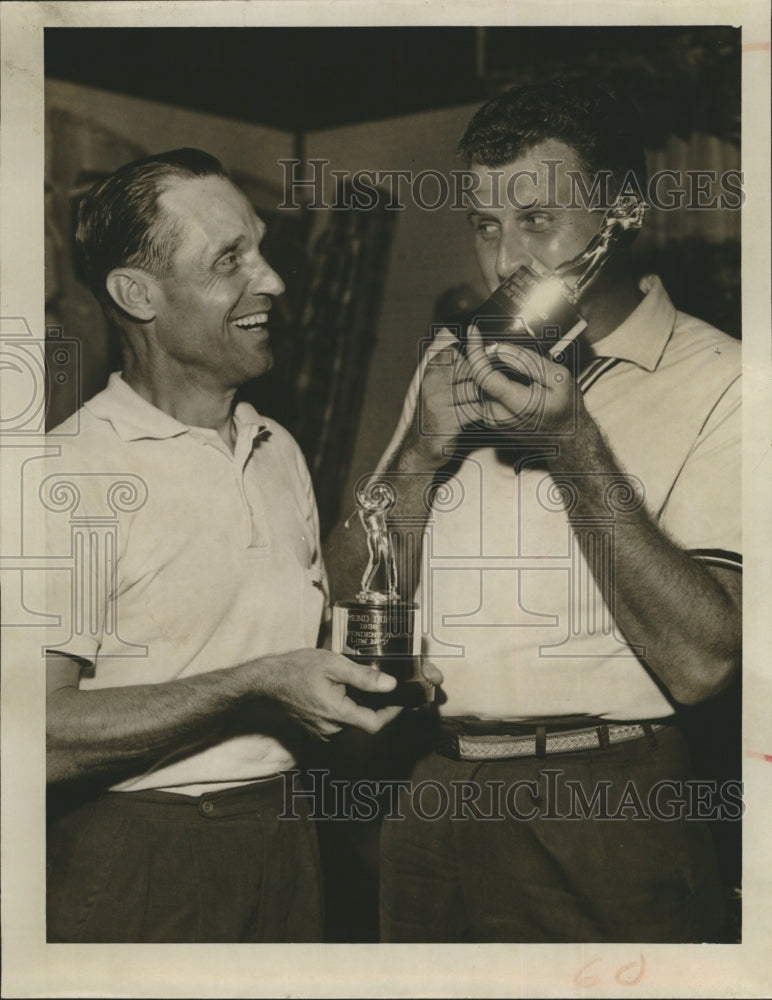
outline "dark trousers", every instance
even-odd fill
[[[315,833],[301,800],[294,808],[300,819],[279,819],[283,809],[283,779],[277,778],[196,798],[163,792],[105,793],[52,818],[47,833],[48,942],[306,942],[322,940],[321,876]]]
[[[669,727],[651,740],[641,739],[598,750],[544,757],[486,762],[455,761],[431,753],[413,771],[411,785],[402,795],[400,811],[406,818],[386,818],[382,832],[381,893],[381,938],[393,942],[690,942],[717,941],[724,907],[711,837],[703,822],[679,811],[675,796],[687,793],[691,767],[683,737],[677,727]],[[472,803],[475,786],[480,796]]]

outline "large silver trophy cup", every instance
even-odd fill
[[[333,609],[332,649],[347,656],[353,661],[390,674],[398,680],[397,689],[387,694],[375,694],[352,690],[350,695],[360,703],[372,707],[381,707],[389,704],[412,708],[419,708],[430,704],[434,697],[434,686],[424,679],[420,664],[420,638],[416,618],[418,604],[399,598],[395,555],[386,517],[396,501],[396,494],[388,483],[372,479],[356,491],[357,511],[368,542],[368,562],[361,581],[361,588],[355,599],[336,603]]]

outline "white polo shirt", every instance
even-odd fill
[[[445,714],[524,720],[542,717],[587,715],[615,719],[655,719],[673,714],[674,706],[618,631],[577,539],[577,530],[590,532],[598,572],[611,572],[615,504],[625,503],[624,491],[609,489],[607,516],[578,529],[568,522],[564,497],[538,457],[504,461],[492,447],[473,450],[435,501],[424,541],[424,569],[417,599],[424,609],[423,653],[442,669],[447,700],[440,709]],[[740,343],[704,323],[676,311],[658,278],[651,276],[640,282],[645,298],[623,324],[592,347],[597,359],[580,378],[585,406],[602,431],[624,472],[636,477],[645,494],[645,507],[673,542],[705,561],[740,568]],[[413,403],[407,404],[400,427],[409,419]]]
[[[48,442],[58,444],[61,455],[48,461],[41,496],[48,510],[48,550],[51,563],[48,611],[59,618],[49,636],[48,647],[88,661],[79,685],[84,689],[160,683],[233,666],[253,658],[316,645],[328,589],[320,551],[317,514],[310,478],[300,450],[288,432],[246,403],[238,404],[233,415],[238,437],[232,454],[215,430],[186,426],[142,399],[115,372],[105,390],[49,435]],[[120,790],[163,788],[196,794],[205,788],[254,780],[294,765],[291,749],[274,736],[257,733],[236,736],[160,763],[151,771],[115,786]]]

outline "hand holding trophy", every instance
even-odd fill
[[[356,599],[337,603],[333,609],[332,649],[357,662],[388,673],[398,680],[397,688],[385,695],[350,691],[351,696],[360,703],[376,708],[393,703],[408,708],[419,708],[430,704],[434,697],[434,686],[423,676],[420,663],[420,636],[416,631],[417,603],[401,600],[398,590],[396,559],[387,521],[388,514],[396,502],[395,490],[388,483],[371,478],[366,484],[357,488],[356,495],[358,515],[366,534],[368,546],[368,561]]]

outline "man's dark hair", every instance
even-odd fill
[[[159,210],[158,197],[177,180],[214,175],[226,177],[226,171],[218,159],[203,151],[191,148],[183,148],[150,156],[128,163],[94,186],[83,198],[78,207],[75,241],[75,258],[77,271],[99,301],[109,318],[116,320],[122,314],[106,290],[106,277],[113,268],[128,265],[145,269],[159,277],[169,274],[180,237],[179,226]]]
[[[631,102],[620,97],[608,87],[586,76],[562,75],[540,83],[515,86],[491,99],[474,114],[457,148],[468,164],[475,163],[489,167],[502,166],[522,156],[535,145],[551,138],[561,141],[577,151],[591,183],[599,171],[610,171],[613,185],[609,195],[612,202],[631,172],[641,194],[646,191],[646,168],[640,120]]]

